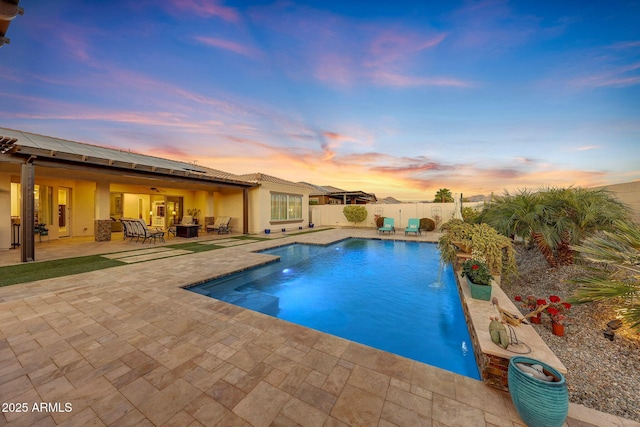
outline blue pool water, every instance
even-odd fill
[[[280,261],[211,281],[188,289],[211,297],[419,361],[476,379],[480,378],[451,266],[441,267],[437,245],[424,243],[357,239],[350,239],[328,246],[295,244],[262,252],[280,256]]]

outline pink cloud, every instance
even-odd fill
[[[166,8],[170,11],[177,9],[183,10],[189,12],[193,12],[204,17],[210,17],[215,16],[229,22],[239,22],[239,15],[236,9],[226,6],[222,6],[220,1],[214,0],[170,0],[170,4]]]
[[[390,72],[379,70],[371,73],[371,76],[374,83],[386,86],[407,87],[430,86],[467,87],[473,86],[470,82],[448,77],[417,77],[397,74]]]
[[[599,87],[621,87],[632,86],[640,84],[640,75],[628,75],[640,69],[640,62],[636,62],[628,65],[613,67],[599,73],[579,78],[573,80],[573,84],[577,86],[596,88]]]
[[[424,63],[424,55],[429,55],[429,50],[439,46],[446,38],[446,34],[426,29],[414,30],[393,22],[363,22],[321,10],[289,3],[277,3],[273,5],[252,9],[250,16],[254,23],[268,28],[275,38],[286,37],[289,48],[277,53],[279,63],[287,74],[298,79],[307,79],[310,75],[325,83],[346,86],[369,82],[387,86],[408,87],[435,85],[465,87],[472,84],[450,76],[433,76],[421,69],[419,77],[412,77],[417,73],[415,63]]]
[[[439,45],[445,38],[445,34],[438,34],[431,37],[427,37],[415,34],[410,34],[403,32],[384,31],[384,33],[376,37],[371,41],[370,48],[370,58],[365,62],[364,66],[377,67],[392,62],[403,60],[408,56],[412,55],[421,51]]]
[[[218,38],[202,37],[196,37],[196,41],[197,40],[209,46],[217,47],[223,49],[233,52],[240,55],[255,59],[261,57],[261,53],[257,50],[251,47],[235,42]]]

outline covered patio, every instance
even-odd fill
[[[36,260],[34,241],[40,224],[47,228],[47,240],[68,237],[91,236],[97,241],[110,241],[112,231],[119,230],[117,222],[122,216],[143,219],[148,225],[166,230],[189,214],[199,220],[202,225],[212,223],[215,215],[233,216],[236,230],[247,233],[249,228],[249,190],[257,185],[220,171],[191,164],[28,133],[0,128],[0,180],[2,185],[0,215],[0,246],[19,248],[22,262]]]

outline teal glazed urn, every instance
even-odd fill
[[[568,390],[565,378],[559,371],[540,361],[525,357],[517,356],[510,359],[508,370],[508,385],[511,398],[518,413],[528,427],[562,427],[567,417],[569,404]],[[543,375],[553,380],[544,380],[528,374],[522,367],[541,365]]]

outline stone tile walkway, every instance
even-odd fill
[[[370,237],[373,231],[338,230],[241,245],[217,250],[147,261],[83,274],[0,288],[0,403],[26,403],[27,412],[17,412],[14,404],[0,415],[0,426],[92,425],[263,426],[522,426],[508,394],[466,377],[202,296],[180,287],[270,261],[273,257],[251,251],[296,241],[323,243],[362,233]],[[567,426],[638,426],[633,422],[571,404]],[[96,243],[77,246],[78,255],[98,250],[95,246],[103,245],[104,252],[114,252],[115,245]]]

